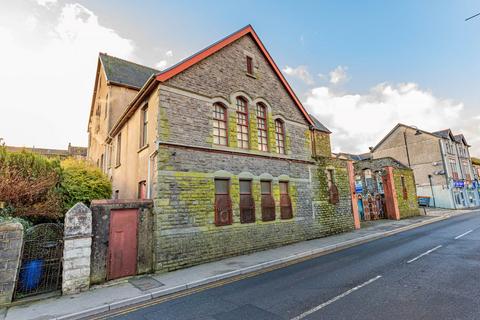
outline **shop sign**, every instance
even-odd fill
[[[454,181],[454,187],[459,188],[464,188],[465,184],[464,185],[464,181]]]

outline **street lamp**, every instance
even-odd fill
[[[407,126],[403,132],[404,141],[405,145],[407,159],[408,163],[408,167],[411,168],[411,164],[409,152],[407,140],[407,136],[406,132],[408,128]],[[423,133],[420,130],[415,128],[416,129],[415,136],[421,135]]]

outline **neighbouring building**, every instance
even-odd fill
[[[469,146],[462,134],[454,135],[450,129],[434,132],[430,132],[398,123],[371,151],[373,159],[388,157],[395,159],[413,170],[415,176],[416,186],[418,196],[430,197],[430,206],[455,209],[479,206],[479,197],[474,180],[474,173],[469,153]]]
[[[8,152],[18,152],[27,151],[35,153],[46,157],[53,158],[65,159],[71,157],[84,160],[87,159],[87,147],[72,146],[69,142],[67,149],[52,149],[32,147],[27,147],[5,146]]]

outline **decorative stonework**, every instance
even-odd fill
[[[92,225],[92,213],[90,209],[82,203],[78,203],[67,212],[65,219],[64,244],[64,259],[63,266],[62,289],[63,294],[72,294],[88,290],[90,283],[90,269],[91,247]]]

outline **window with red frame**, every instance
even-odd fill
[[[239,180],[240,198],[240,206],[239,204],[240,212],[240,223],[251,223],[255,222],[255,203],[252,194],[252,180]]]
[[[253,75],[253,61],[252,57],[248,56],[246,58],[247,73],[251,75]]]
[[[238,147],[245,149],[249,149],[249,134],[248,129],[249,131],[248,120],[248,108],[247,101],[241,97],[236,98],[237,122],[237,141]]]
[[[272,195],[272,188],[271,181],[261,181],[261,197],[262,217],[262,221],[271,221],[275,220],[275,201]]]
[[[264,151],[267,152],[268,150],[268,141],[267,120],[267,111],[265,105],[258,103],[256,107],[257,122],[258,132],[258,147],[260,151]]]
[[[275,121],[276,144],[277,153],[281,154],[285,154],[285,130],[283,121],[282,121],[278,119]]]
[[[219,145],[224,145],[224,146],[228,145],[227,130],[227,110],[225,106],[219,103],[215,103],[213,113],[213,143]]]
[[[215,179],[215,225],[220,226],[228,225],[232,224],[232,204],[230,196],[229,189],[230,179]]]
[[[281,181],[280,183],[279,181],[280,191],[280,203],[281,215],[281,219],[289,219],[293,218],[293,214],[292,205],[289,193],[289,183],[287,182]]]

